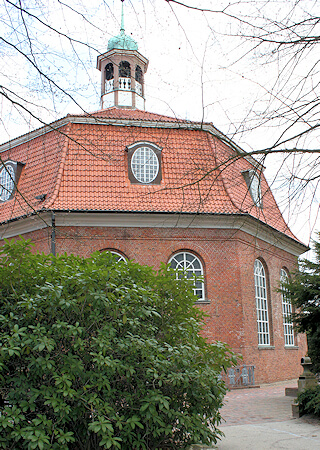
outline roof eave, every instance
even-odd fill
[[[247,213],[198,213],[175,211],[177,212],[159,211],[138,211],[104,210],[68,210],[44,209],[40,211],[28,214],[0,223],[0,229],[16,222],[29,219],[34,222],[35,227],[34,230],[48,227],[52,227],[51,222],[52,213],[56,214],[56,225],[59,226],[59,222],[58,218],[63,216],[69,220],[77,214],[89,216],[106,214],[120,217],[119,215],[131,217],[135,215],[147,215],[157,217],[157,223],[160,223],[158,219],[161,216],[167,217],[172,216],[176,222],[178,216],[182,219],[187,217],[191,218],[191,223],[186,222],[186,226],[179,218],[179,223],[174,226],[189,227],[196,227],[197,223],[195,220],[195,216],[201,220],[205,217],[210,218],[210,222],[204,226],[211,228],[232,228],[241,230],[268,242],[267,235],[272,236],[272,242],[283,241],[290,248],[290,252],[296,256],[303,254],[310,249],[308,246],[265,223]],[[216,227],[211,221],[213,217],[222,218],[221,225]],[[10,233],[5,234],[0,238],[17,236],[23,232],[9,235]],[[90,226],[89,223],[93,226],[98,226],[95,222],[91,220],[84,226]],[[232,218],[230,225],[226,224],[225,219],[228,217]],[[234,221],[235,217],[240,220],[237,228]],[[128,221],[121,221],[122,225],[128,226]],[[35,220],[38,216],[40,222],[36,224]],[[150,226],[157,227],[157,224],[150,224]],[[245,222],[248,227],[243,227]],[[28,229],[28,233],[33,229]],[[104,227],[106,222],[103,220]],[[145,219],[142,223],[146,224]],[[172,225],[165,225],[168,227]]]

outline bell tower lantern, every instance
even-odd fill
[[[97,61],[97,67],[101,72],[101,98],[100,107],[104,109],[115,106],[121,108],[145,110],[144,75],[147,72],[148,60],[138,52],[138,46],[135,40],[125,34],[124,26],[123,5],[123,0],[122,1],[122,10],[120,34],[110,39],[108,43],[107,52],[98,56]]]

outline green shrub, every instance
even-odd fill
[[[224,368],[230,367],[234,358],[223,343],[209,344],[199,335],[203,314],[193,306],[195,299],[188,279],[176,280],[175,273],[163,266],[157,273],[151,268],[132,263],[116,263],[111,254],[97,252],[87,259],[64,255],[56,257],[31,253],[29,242],[21,240],[14,243],[8,241],[0,251],[0,394],[7,403],[0,406],[0,447],[7,449],[89,449],[106,448],[128,450],[184,448],[194,443],[210,444],[219,438],[220,409],[226,388],[218,376]]]
[[[300,414],[312,414],[317,416],[320,417],[320,386],[315,387],[317,388],[310,388],[305,390],[298,395],[299,410]]]

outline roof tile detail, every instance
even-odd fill
[[[241,172],[252,169],[251,163],[240,156],[224,142],[205,130],[164,126],[159,127],[139,126],[139,121],[181,122],[177,119],[137,110],[111,108],[89,115],[102,120],[106,118],[119,120],[116,125],[103,123],[77,123],[73,121],[55,131],[50,131],[1,153],[3,161],[10,159],[25,163],[18,185],[18,191],[12,200],[0,204],[0,224],[45,209],[76,211],[113,211],[156,212],[206,214],[248,214],[295,239],[282,217],[278,207],[262,173],[261,184],[263,196],[263,208],[258,208],[254,205],[243,176]],[[128,177],[128,164],[126,147],[141,141],[147,141],[155,144],[162,149],[162,180],[160,185],[131,184]],[[43,202],[34,198],[41,194],[46,194],[46,198]],[[137,120],[136,124],[127,127],[126,120]]]

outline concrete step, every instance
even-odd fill
[[[285,396],[293,397],[297,397],[298,395],[298,387],[294,388],[296,387],[287,387],[289,388],[285,388]]]

